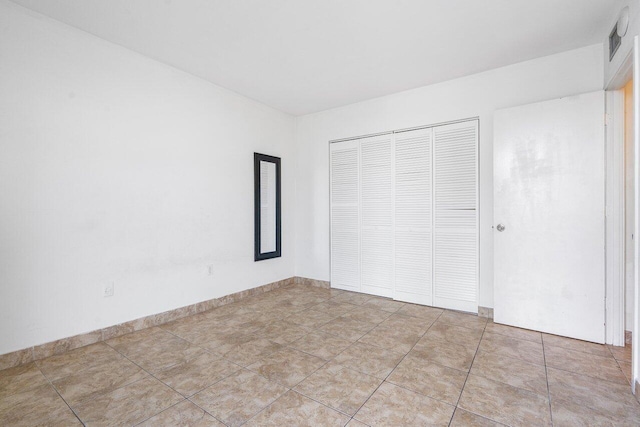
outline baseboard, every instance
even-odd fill
[[[150,327],[157,326],[191,315],[199,313],[273,290],[294,284],[303,284],[307,285],[325,287],[323,281],[295,277],[291,277],[254,288],[217,298],[182,307],[172,310],[152,315],[93,331],[0,355],[0,370],[6,369],[67,352],[68,351]]]
[[[484,318],[493,319],[494,315],[494,309],[492,308],[478,306],[478,316]]]
[[[625,331],[625,345],[631,345],[632,343],[632,331]]]
[[[295,280],[295,284],[302,285],[312,286],[321,288],[328,289],[331,287],[329,281],[326,281],[296,276],[294,279]]]

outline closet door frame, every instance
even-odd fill
[[[334,253],[330,250],[331,287],[351,291],[362,292],[362,268],[361,264],[362,242],[362,225],[361,180],[362,156],[360,143],[364,139],[377,136],[388,135],[392,138],[391,150],[392,162],[391,168],[392,178],[392,244],[388,251],[392,254],[392,295],[385,295],[396,299],[396,259],[396,180],[395,176],[396,168],[396,134],[417,130],[431,129],[431,262],[431,299],[430,304],[422,303],[418,300],[408,301],[420,304],[475,313],[478,312],[480,280],[480,226],[479,157],[480,124],[478,116],[464,119],[374,134],[329,141],[330,167],[330,225],[333,224],[332,183],[332,166],[331,161],[332,145],[345,143],[352,144],[357,147],[358,153],[358,271],[359,286],[357,290],[352,287],[344,287],[334,282]],[[467,122],[475,122],[475,231],[475,302],[447,300],[445,304],[436,302],[436,268],[435,263],[436,223],[435,195],[436,189],[435,166],[435,134],[434,129],[438,127]],[[330,233],[330,249],[332,249],[333,229]],[[405,297],[399,300],[406,301]]]

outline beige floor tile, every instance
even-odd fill
[[[212,331],[210,334],[211,339],[200,346],[218,354],[223,355],[235,349],[239,346],[258,339],[262,338],[254,332],[250,332],[241,330],[234,326],[231,331],[227,330]]]
[[[454,414],[453,418],[451,422],[450,427],[498,427],[504,425],[480,416],[464,410],[457,408]]]
[[[184,427],[224,427],[224,424],[217,420],[209,414],[189,401],[183,401],[158,414],[138,426],[148,427],[173,427],[177,426]]]
[[[283,346],[272,341],[262,338],[256,334],[252,334],[237,339],[232,337],[229,341],[221,345],[211,345],[211,343],[205,344],[213,352],[220,355],[234,363],[238,364],[242,366],[247,366],[276,351],[280,350]]]
[[[239,365],[234,364],[216,355],[203,351],[191,359],[162,371],[155,374],[158,379],[186,397],[190,396],[196,393],[241,369]]]
[[[352,310],[342,316],[342,317],[347,318],[351,318],[355,320],[367,323],[371,323],[378,324],[386,319],[391,316],[392,313],[382,310],[365,306],[358,306]]]
[[[191,397],[190,400],[229,426],[235,427],[244,423],[270,404],[287,391],[287,388],[276,383],[268,380],[259,375],[247,370],[243,369]]]
[[[448,426],[453,414],[455,407],[394,385],[384,382],[373,395],[356,414],[353,418],[370,426]]]
[[[618,412],[612,411],[604,411],[585,406],[581,406],[569,401],[554,401],[553,398],[551,404],[554,426],[565,427],[602,426],[636,426],[640,425],[640,413],[636,411],[626,411],[622,410]]]
[[[306,427],[329,426],[343,426],[349,421],[349,417],[331,409],[293,391],[289,391],[247,423],[246,426],[271,426],[278,427],[287,426]]]
[[[177,337],[169,332],[157,327],[152,327],[113,338],[104,342],[120,353],[126,355],[134,351],[138,352],[145,348],[158,347],[168,342],[173,342]]]
[[[376,323],[364,322],[346,317],[339,317],[318,328],[321,330],[339,337],[343,339],[355,342],[371,330],[377,325]]]
[[[53,384],[62,397],[73,407],[98,396],[142,379],[148,377],[148,373],[143,370],[138,366],[126,359],[120,359],[80,371],[79,373],[67,376],[53,382]]]
[[[420,335],[410,332],[394,329],[387,326],[383,326],[379,325],[361,338],[360,338],[358,342],[364,343],[391,350],[403,353],[407,353],[416,343],[420,339]]]
[[[543,348],[541,344],[535,342],[517,339],[502,335],[485,332],[479,346],[479,350],[486,352],[498,354],[503,356],[522,359],[528,362],[540,365],[544,365],[544,359]]]
[[[255,299],[248,299],[242,303],[233,303],[224,305],[210,310],[204,314],[206,318],[211,318],[220,319],[235,315],[238,316],[242,316],[243,314],[252,313],[254,310],[249,307],[249,304]]]
[[[374,308],[394,313],[407,304],[405,303],[387,298],[377,297],[373,297],[364,303],[363,306],[368,307]]]
[[[468,314],[449,310],[445,310],[442,314],[436,321],[449,324],[478,330],[483,331],[487,323],[488,319],[472,314]]]
[[[413,304],[407,304],[399,309],[395,314],[401,314],[420,318],[426,321],[434,322],[444,311],[444,310],[432,307],[425,306]]]
[[[272,323],[255,333],[260,336],[273,342],[283,345],[291,343],[299,339],[308,334],[311,330],[308,328],[293,324],[289,322],[279,320]]]
[[[382,380],[347,368],[334,362],[324,366],[315,372],[296,387],[296,391],[319,402],[344,413],[353,416],[383,381]]]
[[[485,331],[495,334],[504,335],[513,338],[524,340],[533,341],[538,343],[542,343],[542,335],[540,332],[518,328],[495,323],[489,320],[485,328]]]
[[[413,391],[438,400],[443,401],[452,405],[456,405],[467,377],[467,372],[461,371],[443,366],[435,363],[411,357],[406,357],[396,368],[387,379],[388,382],[395,384]]]
[[[335,362],[360,372],[382,379],[386,378],[397,365],[404,356],[404,354],[362,343],[355,343],[335,358]]]
[[[237,330],[236,326],[222,324],[216,319],[207,319],[203,314],[186,317],[164,325],[159,327],[191,343],[200,344],[208,342],[214,339],[222,333],[230,334]]]
[[[180,402],[184,398],[154,378],[146,378],[100,396],[74,407],[76,412],[83,423],[94,426],[133,425],[141,422]]]
[[[462,344],[443,341],[429,337],[426,335],[418,341],[412,350],[408,353],[407,357],[413,357],[434,362],[444,366],[464,371],[468,371],[472,364],[476,349]]]
[[[618,383],[627,384],[627,380],[615,359],[610,354],[607,358],[588,353],[557,347],[546,345],[545,352],[546,364],[551,367],[564,370]]]
[[[334,335],[321,331],[313,332],[290,344],[288,346],[323,359],[328,360],[332,359],[352,344],[352,342],[347,340],[342,339]]]
[[[632,358],[632,353],[630,345],[624,347],[610,346],[606,346],[611,352],[614,358],[619,361],[631,362]]]
[[[255,363],[246,367],[249,369],[265,377],[271,381],[277,382],[289,388],[293,387],[299,383],[327,362],[325,360],[291,348],[284,348],[269,355]]]
[[[104,343],[98,343],[72,350],[68,352],[37,361],[36,363],[42,372],[49,380],[53,381],[72,374],[76,374],[93,367],[112,361],[122,359],[122,355],[112,348]]]
[[[0,425],[13,427],[42,425],[53,426],[80,426],[82,425],[64,401],[58,394],[51,385],[46,384],[18,393],[0,399]]]
[[[410,332],[420,336],[424,335],[434,322],[434,320],[427,320],[420,318],[397,313],[390,316],[378,325],[380,326],[389,328],[408,333]]]
[[[531,391],[544,396],[548,394],[546,371],[545,366],[533,364],[520,359],[512,358],[493,353],[479,351],[476,355],[471,370],[471,374],[494,380],[500,382],[516,387]]]
[[[631,384],[632,372],[632,363],[628,362],[618,361],[618,365],[619,365],[629,384]]]
[[[555,425],[640,425],[640,406],[629,389],[631,347],[605,346],[497,324],[471,315],[356,293],[317,288],[305,284],[281,288],[160,326],[145,329],[15,368],[0,371],[0,425],[79,425],[67,402],[83,417],[98,424],[127,425],[143,422],[147,425],[238,426],[248,421],[248,425],[349,425],[355,427],[381,425],[447,425],[458,402],[450,425],[549,425],[550,405]],[[136,363],[153,372],[153,378]]]
[[[203,349],[184,340],[176,337],[176,341],[156,347],[148,346],[142,347],[140,351],[135,351],[127,355],[127,358],[149,372],[154,374],[173,366],[185,363],[204,351]]]
[[[325,313],[334,317],[338,317],[343,315],[349,312],[355,308],[354,305],[339,301],[335,301],[332,299],[310,307],[311,310],[318,311]]]
[[[328,313],[311,309],[307,309],[307,310],[299,312],[285,318],[284,321],[290,322],[298,325],[310,328],[317,328],[329,322],[339,316]]]
[[[548,398],[536,394],[525,390],[470,374],[459,402],[459,407],[463,409],[493,420],[512,426],[550,426],[551,422]]]
[[[357,305],[361,305],[365,303],[370,300],[374,296],[367,294],[347,291],[332,298],[331,297],[331,301],[336,302],[345,302],[351,304]]]
[[[244,333],[252,333],[263,328],[270,323],[287,315],[280,313],[274,315],[273,313],[257,312],[246,313],[239,315],[232,315],[217,319],[216,325],[222,329],[235,328],[236,331],[241,331]]]
[[[542,333],[543,340],[543,344],[551,346],[564,348],[577,351],[585,352],[604,357],[608,357],[611,354],[608,348],[604,345],[558,336]]]
[[[550,396],[553,403],[568,403],[586,407],[606,417],[614,418],[625,414],[636,417],[640,416],[640,406],[630,391],[629,384],[618,384],[582,375],[556,369],[547,367]]]
[[[443,323],[438,320],[432,325],[426,333],[425,336],[442,341],[460,344],[473,349],[477,349],[479,343],[483,333],[481,329],[472,329],[451,324]]]
[[[45,377],[35,363],[29,363],[27,364],[7,369],[0,371],[0,399],[21,392],[40,386],[49,384],[48,380]]]

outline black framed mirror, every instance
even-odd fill
[[[254,260],[258,261],[281,256],[281,158],[258,153],[254,153],[254,227],[255,233]]]

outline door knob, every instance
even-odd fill
[[[498,230],[496,231],[503,232],[505,230],[505,226],[502,224],[498,224],[496,228]]]

